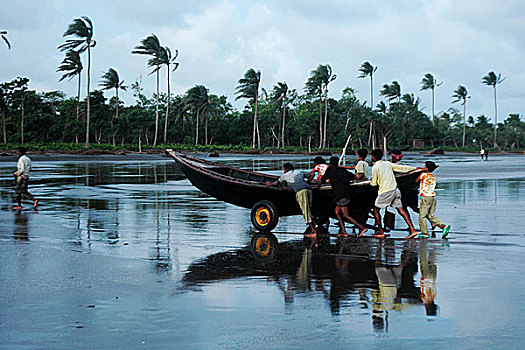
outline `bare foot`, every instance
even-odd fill
[[[317,237],[317,233],[315,231],[304,235],[305,237],[310,238],[315,238]]]
[[[361,229],[358,235],[358,237],[360,237],[367,231],[369,230],[366,228],[362,228],[364,229]],[[384,234],[383,235],[384,237]]]
[[[377,234],[373,234],[372,237],[379,238],[384,238],[385,236],[385,234],[383,233],[379,233]]]
[[[13,210],[20,210],[23,208],[20,206],[17,206],[13,207]]]
[[[37,206],[39,201],[35,199],[34,202],[33,208],[36,209]]]
[[[404,238],[405,239],[409,239],[414,238],[417,234],[417,232],[414,232]]]
[[[343,232],[338,234],[337,236],[340,237],[349,237],[349,236],[346,231]]]

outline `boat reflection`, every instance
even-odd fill
[[[373,239],[352,237],[334,240],[328,237],[318,240],[298,240],[279,243],[273,234],[260,232],[253,236],[250,246],[235,250],[217,253],[190,265],[183,280],[185,288],[191,289],[214,281],[255,276],[267,277],[267,281],[276,284],[282,293],[287,308],[293,308],[295,297],[321,297],[327,300],[332,315],[338,315],[346,308],[358,308],[370,311],[372,322],[377,332],[388,332],[389,313],[412,307],[425,307],[426,315],[436,315],[437,307],[434,302],[436,295],[436,279],[437,271],[435,263],[436,249],[431,242],[425,240]],[[416,279],[420,269],[420,286],[416,285]]]

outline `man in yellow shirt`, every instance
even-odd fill
[[[385,236],[381,221],[380,209],[390,206],[394,207],[403,218],[409,226],[410,233],[405,239],[416,237],[417,233],[408,214],[403,208],[401,200],[401,193],[397,187],[397,183],[394,175],[394,171],[399,172],[407,172],[418,169],[416,167],[394,164],[390,162],[381,160],[383,156],[383,150],[376,149],[371,152],[372,163],[373,161],[371,184],[373,186],[379,186],[378,192],[378,196],[375,201],[374,211],[374,215],[379,231],[374,237],[382,238]]]

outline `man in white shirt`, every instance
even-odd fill
[[[397,187],[397,183],[394,175],[394,171],[399,172],[406,172],[418,169],[417,168],[404,165],[400,165],[381,160],[383,156],[383,151],[379,149],[376,149],[371,152],[371,157],[373,162],[371,184],[373,186],[379,186],[378,192],[378,196],[375,201],[374,212],[374,216],[379,230],[378,234],[372,235],[375,237],[381,238],[385,236],[381,221],[380,209],[390,206],[394,207],[403,218],[409,226],[410,233],[405,239],[416,237],[417,233],[408,214],[403,208],[401,200],[401,193]]]
[[[22,196],[24,194],[28,196],[33,202],[33,208],[36,209],[38,202],[33,195],[28,192],[29,176],[31,169],[31,160],[26,154],[26,147],[19,147],[17,152],[20,157],[17,166],[17,171],[13,174],[16,178],[16,182],[15,191],[18,205],[13,208],[15,210],[22,210],[21,202]]]

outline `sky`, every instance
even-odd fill
[[[92,52],[92,89],[97,87],[103,73],[111,67],[118,71],[126,86],[140,79],[146,95],[151,96],[155,89],[155,76],[149,74],[146,57],[130,53],[141,40],[153,33],[159,37],[161,44],[179,52],[179,67],[171,76],[171,91],[175,94],[183,94],[194,85],[205,85],[213,94],[224,95],[240,110],[246,104],[245,100],[234,101],[237,82],[250,67],[261,71],[261,86],[269,92],[277,82],[285,81],[289,87],[302,93],[310,72],[320,64],[329,64],[338,78],[330,84],[330,97],[339,98],[346,87],[354,87],[360,100],[370,102],[370,79],[358,79],[358,67],[367,60],[378,68],[374,77],[374,105],[380,101],[379,91],[383,84],[399,81],[403,93],[412,93],[421,98],[421,106],[426,114],[431,114],[431,91],[420,91],[422,77],[429,72],[442,84],[435,89],[435,114],[454,106],[462,110],[460,103],[453,104],[452,92],[461,84],[467,88],[471,97],[467,103],[467,114],[476,117],[483,114],[494,122],[493,88],[482,84],[481,80],[490,70],[507,78],[497,87],[498,101],[498,122],[512,113],[525,114],[525,89],[518,86],[525,78],[523,67],[525,54],[525,0],[490,1],[486,0],[387,0],[367,1],[345,0],[252,0],[151,0],[147,1],[115,0],[68,1],[64,0],[1,0],[0,30],[7,30],[11,51],[0,41],[0,82],[9,81],[19,76],[29,77],[29,88],[41,91],[61,90],[71,96],[76,96],[76,80],[58,82],[61,75],[56,70],[65,55],[56,48],[65,40],[62,35],[72,20],[87,15],[93,22],[96,45]],[[119,93],[126,104],[134,103],[132,92]],[[161,76],[161,90],[166,91],[166,77],[163,69]],[[110,91],[104,94],[109,98],[114,94]],[[86,88],[83,75],[83,97]]]

